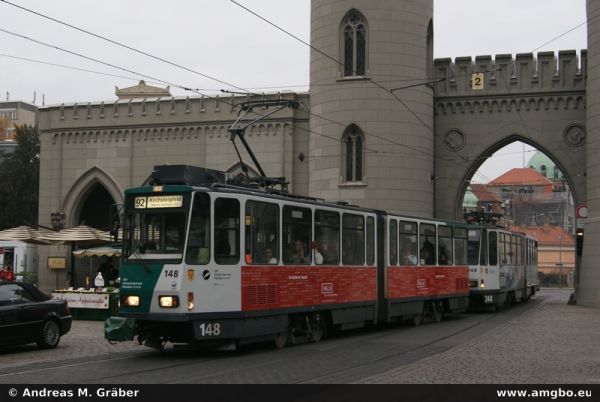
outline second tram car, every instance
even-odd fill
[[[119,316],[135,321],[133,335],[148,346],[161,347],[165,342],[231,345],[271,340],[279,347],[300,341],[319,341],[329,329],[350,329],[380,322],[411,320],[417,325],[425,319],[440,321],[445,313],[466,311],[470,292],[482,290],[479,283],[492,286],[493,280],[475,270],[471,260],[476,253],[478,271],[486,260],[478,260],[483,248],[481,238],[494,232],[499,247],[512,247],[512,235],[502,231],[478,229],[462,224],[395,215],[380,211],[222,184],[222,173],[186,166],[155,167],[153,185],[126,190],[125,198],[124,252],[122,256]],[[107,332],[107,339],[122,340]],[[477,279],[477,290],[472,286]]]
[[[510,305],[518,301],[528,300],[539,288],[539,282],[537,274],[537,241],[521,233],[513,232],[501,228],[483,227],[469,227],[470,273],[471,303],[477,305],[486,305],[498,308]]]

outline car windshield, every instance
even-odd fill
[[[164,197],[172,197],[170,201],[151,201],[152,196],[145,197],[135,196],[128,200],[129,207],[126,217],[126,223],[124,236],[125,246],[125,257],[135,259],[155,259],[182,260],[186,226],[187,206],[182,195]],[[151,207],[158,206],[158,208]]]

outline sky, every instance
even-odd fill
[[[168,2],[153,0],[105,0],[101,2],[74,0],[7,0],[12,3],[101,35],[239,87],[269,91],[285,90],[308,91],[309,61],[309,47],[287,36],[229,0],[172,0]],[[227,86],[201,76],[118,47],[25,11],[0,0],[0,99],[5,100],[8,92],[11,100],[33,101],[35,92],[36,105],[51,104],[115,99],[115,86],[122,88],[134,85],[141,79],[159,86],[171,85],[171,93],[176,96],[197,95],[178,88],[178,85],[214,94]],[[434,57],[451,57],[566,50],[586,48],[586,25],[573,29],[586,21],[585,0],[434,0]],[[306,41],[310,40],[310,0],[236,0],[240,3]],[[510,167],[522,167],[522,144],[513,144],[497,152],[505,156],[489,158],[472,180],[483,182],[498,176]],[[124,71],[52,48],[57,47],[130,70]],[[57,64],[90,71],[83,71],[45,64],[39,62]],[[9,34],[5,31],[31,38],[49,46]],[[525,154],[526,162],[533,153],[529,150]]]

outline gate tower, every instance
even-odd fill
[[[579,285],[577,295],[577,304],[592,307],[600,307],[600,246],[600,194],[600,159],[598,155],[600,151],[600,21],[600,2],[593,0],[587,0],[588,49],[587,82],[587,107],[586,111],[587,127],[587,137],[586,141],[587,153],[587,202],[589,210],[589,214],[585,228],[585,237],[583,251],[583,260],[579,278]]]
[[[433,0],[312,0],[311,5],[311,36],[310,87],[309,195],[330,200],[343,200],[358,205],[402,213],[430,217],[434,214],[432,176],[434,171],[433,86],[425,84],[431,75],[433,60]],[[412,84],[423,84],[394,92],[398,99],[385,90]]]

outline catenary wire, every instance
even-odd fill
[[[43,18],[68,27],[118,46],[154,59],[203,77],[222,84],[247,92],[246,90],[235,85],[198,71],[149,53],[130,46],[84,29],[57,19],[6,0],[0,0],[4,3],[36,15]]]

